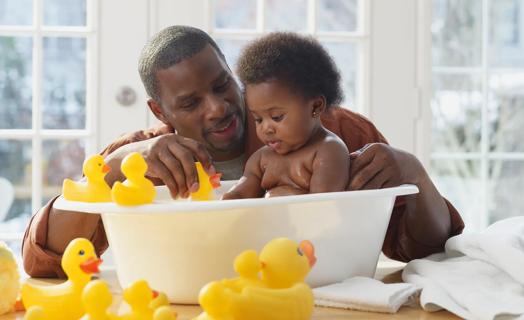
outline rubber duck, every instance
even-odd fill
[[[114,202],[121,205],[139,205],[152,203],[156,195],[156,191],[153,183],[145,177],[148,168],[147,164],[141,154],[136,152],[134,152],[127,155],[122,161],[121,166],[121,170],[127,179],[123,183],[119,182],[115,183],[111,191],[111,195]]]
[[[231,280],[225,280],[212,282],[203,287],[199,295],[199,302],[204,310],[195,320],[239,320],[243,319],[258,320],[286,319],[293,320],[302,320],[309,319],[313,311],[314,303],[312,291],[303,281],[316,261],[313,245],[308,241],[304,241],[299,244],[286,238],[279,238],[271,241],[263,248],[258,258],[260,263],[259,269],[261,274],[261,284],[253,276],[256,269],[252,252],[242,253],[242,259],[234,261],[241,265],[235,266],[235,270],[241,270],[248,279],[256,281],[251,286],[248,281],[244,281],[242,286],[237,286],[243,282]]]
[[[32,307],[28,309],[24,316],[24,320],[46,320],[51,318],[45,316],[45,313],[43,308],[39,306],[32,306]]]
[[[234,264],[234,269],[238,276],[237,278],[229,279],[225,279],[221,281],[223,285],[240,293],[242,289],[248,286],[267,287],[267,285],[260,279],[259,274],[262,265],[259,259],[257,252],[254,250],[247,250],[238,255],[235,259]]]
[[[169,306],[170,304],[166,294],[162,292],[158,292],[158,295],[150,302],[149,307],[153,309],[155,309],[159,308],[163,306]]]
[[[111,189],[105,181],[104,178],[106,174],[110,171],[110,167],[104,162],[104,158],[100,155],[93,155],[85,160],[83,164],[83,173],[85,176],[86,181],[76,182],[69,179],[64,179],[62,191],[64,198],[71,201],[94,202],[111,202]]]
[[[126,303],[132,308],[129,316],[128,314],[128,318],[136,320],[151,320],[153,316],[155,310],[150,307],[151,302],[158,296],[158,293],[150,288],[148,284],[145,280],[138,280],[133,283],[130,287],[126,288],[123,292],[123,298]]]
[[[177,313],[169,306],[160,306],[160,307],[156,309],[153,316],[153,320],[176,320],[177,318]]]
[[[222,175],[221,173],[216,173],[211,176],[209,176],[205,170],[200,162],[195,162],[196,169],[198,174],[199,184],[199,189],[191,194],[191,200],[196,201],[204,201],[215,200],[216,196],[213,191],[220,186],[220,179]]]
[[[74,319],[80,318],[84,313],[81,299],[82,291],[91,279],[92,274],[100,272],[98,268],[102,260],[97,257],[93,245],[89,240],[82,238],[78,238],[71,241],[66,248],[62,257],[61,264],[64,271],[68,277],[67,281],[61,284],[49,286],[40,286],[32,285],[26,282],[22,287],[21,294],[23,303],[28,311],[34,306],[39,306],[43,309],[47,319],[59,320]]]
[[[113,298],[108,285],[105,281],[99,280],[93,280],[86,285],[82,294],[82,301],[85,311],[85,315],[79,320],[113,320],[117,318],[117,316],[108,312],[108,308],[112,305]]]
[[[2,293],[0,296],[0,315],[13,311],[14,311],[15,304],[20,290],[20,278],[16,261],[12,252],[4,242],[0,242],[0,292]]]

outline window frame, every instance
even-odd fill
[[[356,64],[356,71],[357,75],[355,93],[356,100],[355,106],[351,109],[365,115],[370,113],[369,93],[370,53],[370,1],[362,0],[357,0],[358,10],[357,26],[356,31],[347,32],[343,31],[327,32],[317,31],[317,18],[318,0],[307,0],[307,29],[303,34],[311,35],[321,42],[325,41],[347,43],[355,43],[358,60]],[[256,29],[223,29],[214,27],[214,12],[211,0],[205,0],[205,26],[204,30],[215,39],[238,40],[250,40],[259,37],[268,32],[265,27],[265,12],[266,14],[265,0],[256,0]]]
[[[481,48],[481,62],[480,66],[474,67],[451,67],[434,65],[430,64],[428,73],[430,78],[435,75],[457,75],[480,76],[481,80],[482,99],[481,108],[481,120],[480,151],[476,152],[436,152],[432,150],[426,150],[429,159],[434,161],[453,160],[467,160],[480,161],[480,173],[479,178],[481,185],[481,205],[482,211],[474,215],[469,217],[466,226],[469,231],[475,231],[484,229],[489,225],[490,211],[490,196],[489,192],[490,186],[490,178],[489,174],[490,166],[490,162],[494,160],[524,160],[524,152],[491,152],[489,141],[492,132],[489,131],[489,112],[488,105],[490,90],[490,77],[499,74],[506,74],[514,72],[523,72],[524,68],[510,68],[492,67],[489,65],[490,53],[489,35],[491,22],[490,11],[490,7],[493,3],[493,0],[482,0],[481,9],[482,7]],[[430,115],[429,120],[426,120],[428,136],[431,135],[431,120],[433,116],[430,105],[431,95],[433,91],[429,83],[429,96],[426,108]],[[430,29],[433,18],[432,14],[421,20],[428,26],[428,36],[431,40],[431,33]],[[431,58],[431,44],[427,55]],[[428,5],[431,13],[432,2]],[[428,84],[424,87],[428,88]]]
[[[97,115],[98,88],[97,84],[98,70],[98,12],[99,0],[86,0],[86,25],[78,27],[64,26],[43,26],[43,2],[39,0],[32,0],[33,14],[31,26],[10,26],[4,25],[0,26],[0,36],[15,37],[30,37],[32,41],[32,110],[31,129],[0,129],[0,140],[31,141],[32,146],[31,175],[31,202],[32,214],[42,206],[42,197],[51,196],[61,193],[60,187],[44,189],[42,163],[43,158],[42,147],[45,140],[56,141],[81,140],[85,142],[85,154],[96,152],[98,135]],[[85,64],[86,72],[86,120],[85,129],[43,129],[42,116],[43,72],[43,40],[47,37],[84,38],[86,42]],[[0,232],[0,241],[18,241],[23,238],[24,232]],[[27,193],[29,190],[22,190],[15,187],[15,193]]]

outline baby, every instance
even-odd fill
[[[243,176],[235,186],[224,195],[223,199],[267,197],[325,192],[343,191],[347,185],[350,161],[347,147],[340,138],[322,126],[320,116],[326,109],[337,105],[341,100],[340,76],[334,62],[323,47],[313,38],[290,33],[272,33],[253,42],[244,49],[238,61],[237,73],[244,87],[246,104],[256,123],[256,132],[258,137],[265,145],[251,156],[247,161]]]

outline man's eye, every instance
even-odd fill
[[[271,117],[273,121],[278,122],[282,120],[284,116],[285,115],[280,115],[276,116],[273,116]]]
[[[198,101],[196,100],[192,100],[182,105],[181,106],[182,109],[191,109],[195,107],[198,103]]]
[[[230,83],[230,81],[228,78],[225,82],[220,85],[216,87],[215,88],[216,91],[221,92],[225,91],[228,87]]]

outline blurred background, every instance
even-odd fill
[[[393,144],[414,153],[422,159],[439,189],[459,210],[465,219],[468,231],[480,230],[498,219],[523,214],[524,198],[518,195],[524,187],[524,0],[200,0],[196,1],[154,0],[0,0],[0,238],[19,253],[24,230],[31,215],[51,198],[59,194],[62,180],[67,177],[75,179],[81,177],[81,165],[86,155],[100,151],[106,144],[123,133],[144,128],[154,122],[145,105],[146,97],[136,71],[137,57],[147,38],[165,26],[175,24],[191,24],[208,31],[217,41],[233,70],[240,50],[246,43],[262,34],[277,30],[294,31],[313,35],[328,49],[342,73],[345,97],[343,106],[368,116]]]

